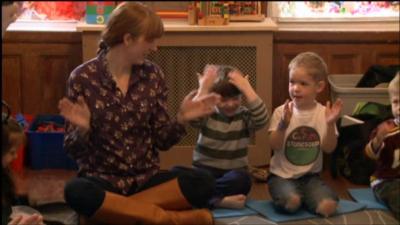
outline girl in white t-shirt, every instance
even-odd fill
[[[342,107],[342,101],[338,100],[332,105],[328,101],[325,107],[316,101],[316,96],[324,90],[327,73],[327,66],[321,57],[311,52],[306,52],[298,55],[289,63],[289,93],[291,101],[287,100],[284,105],[277,107],[272,116],[269,131],[270,142],[274,153],[271,159],[270,168],[271,175],[268,179],[269,190],[276,208],[283,212],[292,213],[297,211],[303,204],[311,212],[327,217],[335,213],[337,206],[338,197],[322,180],[319,174],[322,170],[323,152],[330,153],[336,148],[338,132],[335,125]]]

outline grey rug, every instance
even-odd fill
[[[328,218],[316,218],[304,220],[286,222],[282,223],[276,223],[265,218],[257,215],[253,216],[237,217],[218,219],[215,222],[216,225],[264,225],[268,224],[283,225],[321,225],[325,224],[332,225],[395,225],[400,223],[388,211],[374,210],[363,210],[357,212],[346,214],[336,216]]]

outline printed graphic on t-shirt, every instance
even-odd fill
[[[286,140],[285,147],[285,154],[288,161],[295,165],[306,165],[310,164],[316,160],[318,156],[320,147],[320,138],[317,131],[313,128],[304,126],[302,126],[293,130],[288,136]]]

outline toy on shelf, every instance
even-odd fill
[[[194,9],[196,10],[198,19],[197,22],[200,25],[225,25],[229,24],[229,8],[228,4],[227,4],[222,1],[213,1],[207,2],[202,1],[198,2],[194,2]]]
[[[188,21],[190,25],[227,25],[231,21],[262,21],[265,17],[261,12],[261,1],[199,1],[194,1],[189,4],[188,9]]]
[[[109,16],[115,7],[115,2],[113,1],[89,1],[87,2],[86,11],[86,23],[91,24],[103,24],[107,23]]]
[[[237,2],[232,2],[229,4],[230,8],[230,21],[260,21],[264,20],[265,16],[261,12],[261,1],[241,1]]]

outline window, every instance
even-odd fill
[[[79,21],[84,19],[86,7],[86,2],[76,1],[78,2],[72,1],[24,1],[23,6],[24,11],[18,19],[18,20],[29,21]]]
[[[394,18],[398,20],[399,16],[399,1],[360,1],[356,2],[344,1],[297,1],[299,2],[291,1],[285,2],[274,2],[276,12],[272,12],[279,18]]]

